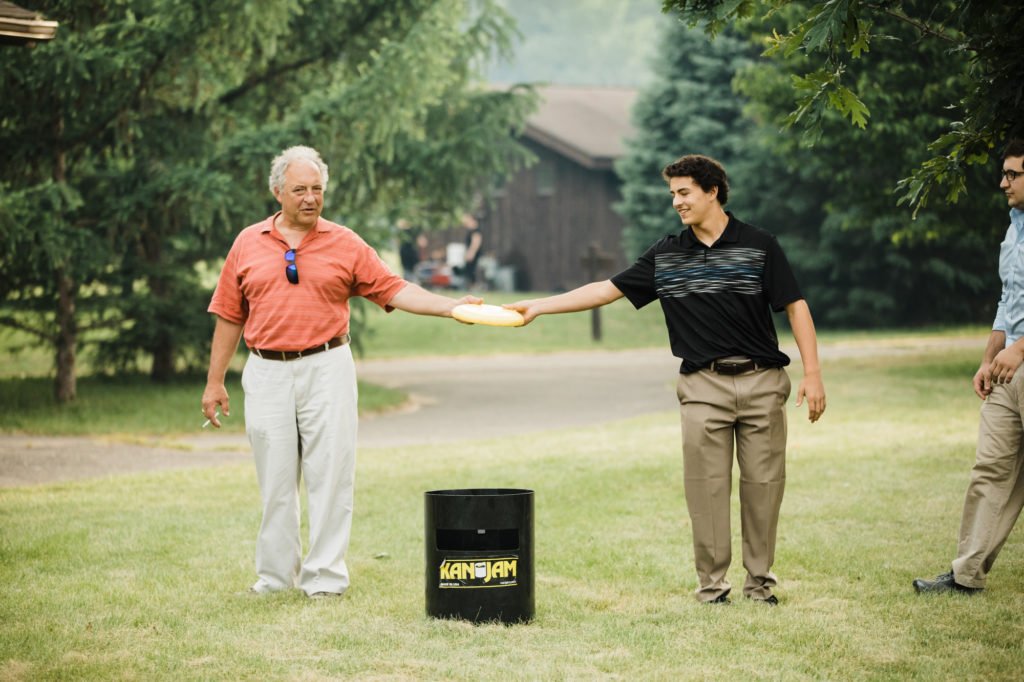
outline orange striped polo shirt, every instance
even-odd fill
[[[291,284],[285,275],[285,253],[290,247],[274,225],[276,215],[246,228],[236,238],[224,264],[208,310],[230,322],[242,325],[246,344],[251,347],[278,350],[303,350],[326,342],[349,331],[349,298],[360,295],[391,312],[389,303],[408,283],[394,274],[367,243],[352,230],[321,218],[294,251],[299,278],[298,284]]]

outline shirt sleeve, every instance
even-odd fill
[[[226,258],[210,303],[207,311],[235,324],[244,324],[248,316],[248,306],[241,289],[241,280],[238,273],[239,252],[241,248],[237,238]]]
[[[655,283],[655,256],[660,242],[651,247],[635,261],[633,265],[612,277],[611,281],[638,310],[658,298]]]
[[[364,297],[389,312],[395,309],[388,303],[408,284],[405,280],[393,273],[387,265],[379,256],[376,251],[363,240],[359,239],[359,250],[354,271],[355,276],[350,295]]]
[[[1005,331],[1007,326],[1006,321],[1006,307],[1007,293],[1005,288],[1003,288],[997,307],[995,317],[992,326],[992,331]]]
[[[787,305],[803,298],[790,264],[776,238],[772,235],[768,245],[766,262],[763,277],[763,286],[768,298],[769,304],[774,312],[781,312]]]
[[[998,268],[1001,285],[1001,293],[992,327],[992,331],[1007,331],[1008,326],[1007,317],[1007,307],[1009,299],[1009,292],[1007,286],[1007,279],[1009,271],[1009,265],[1013,260],[1014,246],[1017,240],[1017,235],[1011,214],[1011,223],[1000,246],[999,263]]]

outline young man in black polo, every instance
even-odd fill
[[[694,553],[699,585],[695,595],[700,602],[727,603],[731,585],[725,577],[731,560],[730,505],[733,446],[739,464],[743,562],[748,574],[742,591],[746,597],[773,605],[778,601],[771,591],[778,581],[771,571],[785,480],[786,404],[792,386],[784,368],[791,361],[779,348],[771,312],[786,311],[802,359],[804,375],[797,391],[797,407],[807,400],[810,421],[815,422],[826,409],[813,320],[781,248],[771,234],[744,223],[724,210],[729,190],[726,173],[719,163],[705,156],[688,155],[663,169],[675,209],[686,227],[681,233],[664,237],[647,250],[631,267],[608,280],[592,283],[553,297],[521,301],[505,306],[522,312],[527,324],[539,315],[582,311],[605,305],[625,296],[637,309],[659,299],[664,313],[673,354],[683,359],[677,386],[682,422],[685,493],[693,530]]]

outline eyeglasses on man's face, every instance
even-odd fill
[[[1019,177],[1024,176],[1024,171],[1020,171],[1009,169],[1005,169],[1001,171],[1001,176],[1011,183],[1015,181]]]
[[[296,263],[296,255],[294,249],[290,249],[285,252],[284,257],[287,262],[285,271],[288,281],[292,284],[298,284],[299,280]]]

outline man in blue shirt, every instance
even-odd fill
[[[984,590],[987,576],[1024,506],[1024,423],[1021,416],[1024,403],[1024,372],[1018,371],[1024,361],[1024,140],[1012,140],[1004,150],[1000,189],[1006,194],[1010,208],[1010,225],[1000,248],[999,272],[1003,287],[992,331],[980,366],[973,380],[974,391],[983,401],[976,457],[964,504],[956,557],[950,571],[930,580],[917,579],[912,584],[918,593],[952,592],[975,594]]]

